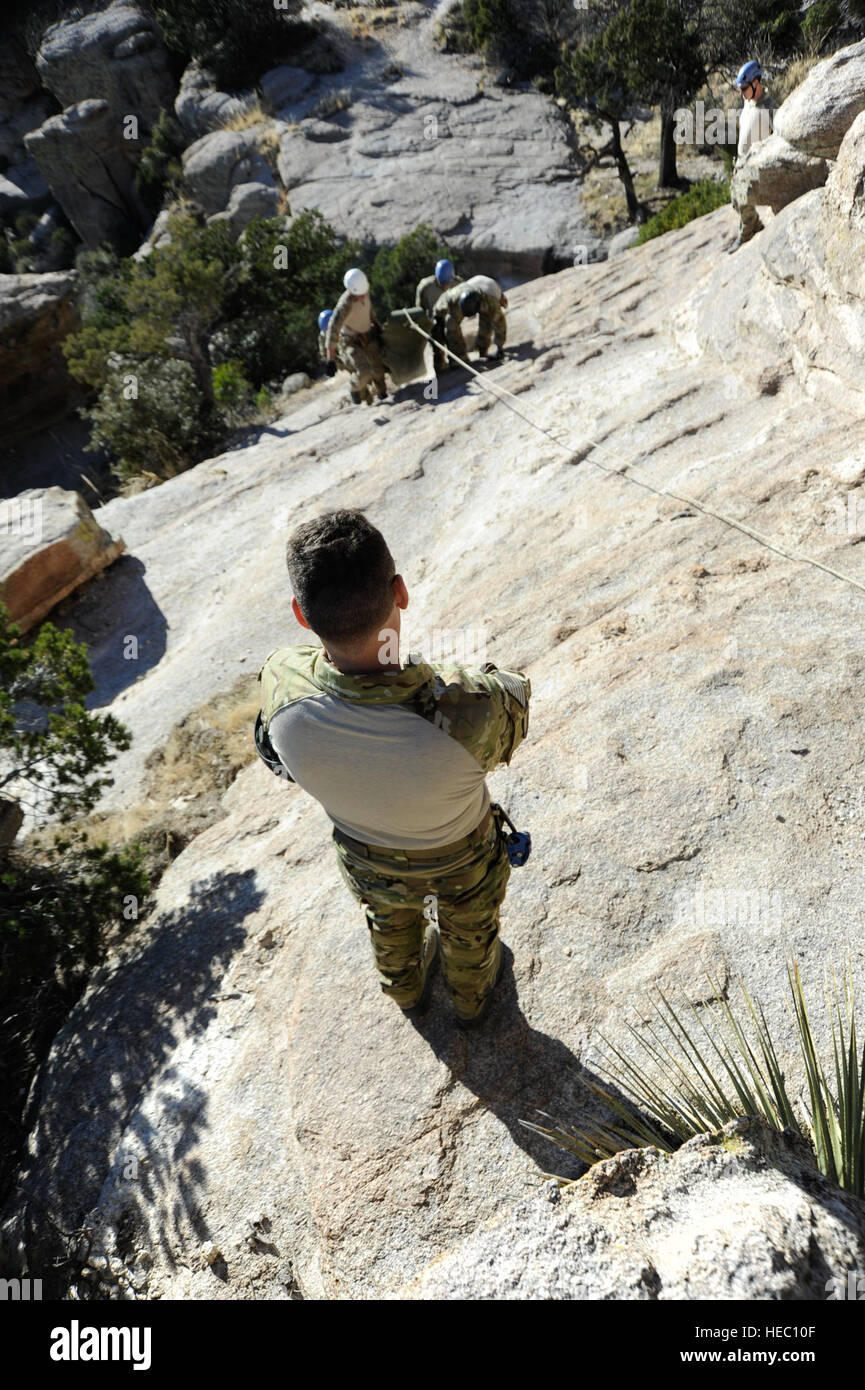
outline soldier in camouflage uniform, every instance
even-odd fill
[[[507,324],[503,309],[507,304],[507,300],[497,283],[489,277],[479,275],[446,290],[437,301],[434,320],[434,337],[464,361],[468,353],[461,325],[465,317],[479,316],[476,346],[480,357],[488,354],[491,339],[495,340],[495,356],[501,356],[507,336]]]
[[[345,291],[338,301],[326,330],[325,347],[329,360],[334,360],[338,349],[344,365],[350,374],[350,395],[353,403],[373,403],[373,387],[380,400],[387,396],[386,371],[380,348],[380,328],[372,309],[367,278],[361,270],[354,268],[344,276]]]
[[[440,936],[445,981],[460,1024],[471,1027],[484,1017],[503,965],[498,922],[510,870],[498,809],[490,803],[485,774],[510,759],[527,732],[530,682],[519,672],[427,662],[414,655],[399,665],[399,617],[409,598],[381,534],[358,512],[335,512],[301,527],[288,542],[295,617],[317,631],[325,645],[281,648],[269,654],[260,673],[262,692],[261,725],[282,770],[319,800],[334,824],[333,836],[344,881],[365,912],[382,990],[412,1017],[425,1010]]]
[[[462,283],[461,278],[457,277],[451,260],[444,259],[437,262],[434,274],[421,280],[417,286],[415,308],[422,308],[429,318],[433,320],[435,337],[435,308],[444,291],[448,288]],[[434,347],[434,370],[438,375],[447,369],[448,360],[441,348],[437,337]]]

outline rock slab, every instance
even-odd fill
[[[54,487],[28,490],[2,505],[5,534],[0,573],[0,599],[7,607],[11,619],[25,632],[45,617],[68,594],[113,562],[125,547],[122,539],[114,539],[96,521],[80,494]]]
[[[582,1179],[561,1189],[551,1183],[430,1264],[420,1277],[394,1295],[407,1300],[821,1300],[839,1295],[849,1270],[865,1266],[865,1202],[831,1184],[817,1169],[809,1147],[794,1131],[775,1132],[760,1120],[734,1120],[715,1135],[697,1135],[671,1156],[654,1149],[629,1150],[597,1164]]]

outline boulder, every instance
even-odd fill
[[[837,405],[846,412],[856,398],[865,398],[862,364],[865,335],[865,206],[861,190],[865,173],[865,112],[859,114],[842,142],[824,187],[807,192],[781,211],[771,224],[721,268],[714,283],[707,282],[694,291],[679,324],[704,348],[750,375],[754,359],[776,372],[795,374],[804,393],[810,396],[818,379],[836,394]]]
[[[294,106],[309,90],[314,84],[317,78],[303,69],[288,64],[284,64],[263,74],[259,81],[262,105],[273,114]]]
[[[253,99],[251,95],[239,96],[219,91],[216,87],[213,75],[193,62],[184,71],[174,106],[176,117],[187,140],[196,140],[208,133],[217,129],[234,116],[240,115],[249,108]]]
[[[599,241],[584,226],[576,185],[579,169],[570,128],[557,107],[536,91],[501,89],[491,93],[480,90],[475,75],[450,67],[442,75],[409,75],[372,94],[359,87],[349,108],[337,111],[331,119],[303,118],[296,128],[282,124],[278,168],[284,186],[291,191],[292,212],[316,206],[343,237],[358,237],[375,245],[393,243],[422,222],[429,223],[462,254],[464,268],[482,270],[501,278],[534,276],[557,266],[572,264],[578,245],[593,259]],[[318,146],[327,144],[326,158]]]
[[[731,195],[734,201],[750,201],[753,205],[770,207],[775,214],[788,204],[814,188],[822,186],[827,179],[830,166],[826,159],[807,154],[789,144],[776,132],[750,149],[745,159],[737,163],[731,180]]]
[[[0,562],[0,600],[6,605],[12,620],[25,632],[48,615],[62,599],[112,562],[125,548],[123,540],[113,538],[97,522],[80,494],[57,487],[26,490],[2,506],[11,522]]]
[[[612,236],[608,244],[607,251],[608,258],[612,258],[623,253],[637,243],[640,231],[640,226],[629,226]]]
[[[69,375],[62,349],[63,338],[79,326],[75,300],[76,276],[72,271],[43,274],[0,275],[0,420],[5,448],[62,418],[80,397],[80,391]]]
[[[846,132],[858,114],[865,109],[865,39],[838,51],[814,66],[803,81],[788,97],[774,115],[774,131],[791,145],[804,153],[824,159],[834,159]]]
[[[221,212],[215,214],[208,220],[212,222],[225,221],[230,227],[235,238],[239,237],[253,219],[257,217],[271,218],[278,214],[280,199],[280,191],[272,180],[269,184],[261,182],[249,182],[237,184],[232,188],[227,207]]]
[[[137,116],[140,126],[139,145],[144,143],[161,109],[171,109],[176,85],[171,75],[168,54],[153,17],[145,9],[125,0],[116,0],[105,9],[79,18],[63,20],[47,29],[35,61],[43,83],[64,108],[94,98],[107,102],[118,125],[129,115]]]
[[[121,126],[111,105],[105,99],[88,99],[69,107],[61,114],[51,118],[25,138],[25,145],[36,161],[54,196],[85,245],[92,249],[107,241],[127,253],[135,247],[151,220],[135,189],[135,164],[129,157],[129,142],[124,140]]]
[[[273,175],[260,147],[260,137],[269,128],[266,124],[241,131],[219,130],[204,136],[187,148],[183,155],[184,178],[189,194],[200,206],[207,216],[211,216],[227,209],[235,185],[253,183],[273,185]]]
[[[309,386],[310,382],[310,378],[308,374],[304,372],[297,372],[289,375],[283,380],[281,387],[281,395],[285,397],[293,395]]]
[[[820,1300],[845,1296],[847,1270],[865,1268],[865,1202],[836,1187],[818,1172],[810,1148],[793,1131],[776,1132],[760,1120],[738,1120],[714,1134],[695,1137],[671,1156],[654,1149],[629,1150],[596,1165],[584,1178],[562,1189],[552,1182],[477,1231],[432,1264],[393,1297],[412,1300]]]

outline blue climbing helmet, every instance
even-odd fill
[[[743,86],[749,85],[757,79],[762,77],[762,67],[758,60],[749,60],[740,69],[736,78],[736,87],[741,90]]]
[[[324,332],[327,330],[329,322],[332,316],[333,311],[329,309],[320,311],[318,318],[318,327],[320,332]]]
[[[455,270],[451,261],[445,258],[438,261],[435,267],[435,278],[438,284],[444,287],[451,283],[454,279],[455,275]]]

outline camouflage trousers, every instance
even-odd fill
[[[458,366],[459,364],[448,358],[439,345],[443,344],[463,360],[467,359],[468,351],[462,331],[460,318],[454,313],[448,312],[436,315],[433,328],[433,336],[435,340],[434,353],[434,368],[437,373],[444,372],[449,366]]]
[[[498,348],[503,349],[507,338],[507,322],[504,312],[499,304],[492,302],[489,307],[484,307],[479,311],[476,347],[479,355],[485,355],[492,340]]]
[[[372,392],[373,386],[377,394],[382,395],[386,393],[385,366],[378,343],[371,333],[361,336],[342,334],[339,344],[339,353],[343,364],[350,374],[350,387],[359,393],[362,399],[371,404],[373,397]]]
[[[490,813],[472,835],[425,858],[410,852],[364,846],[333,833],[340,869],[349,890],[364,909],[382,991],[406,1009],[416,1002],[422,989],[421,962],[425,930],[433,911],[437,913],[444,980],[459,1017],[472,1018],[494,985],[500,963],[499,910],[505,896],[510,866],[504,841]]]

